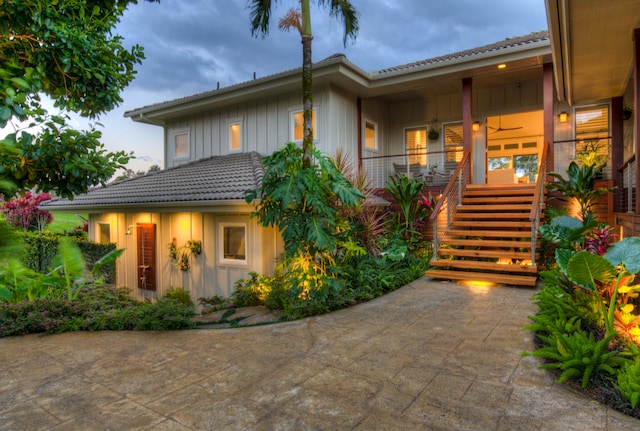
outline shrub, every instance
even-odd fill
[[[191,328],[195,324],[190,320],[195,314],[191,307],[179,301],[169,298],[161,298],[154,303],[144,303],[139,314],[139,319],[137,323],[137,328],[145,330],[173,330]]]
[[[187,306],[193,309],[194,305],[193,301],[191,299],[189,291],[186,290],[181,287],[172,287],[167,290],[163,296],[165,298],[172,299],[182,303]]]
[[[39,208],[40,203],[52,199],[48,193],[42,193],[34,195],[27,191],[23,197],[15,197],[5,203],[0,207],[0,211],[3,213],[8,224],[16,228],[27,230],[33,230],[42,231],[46,225],[53,221],[53,216],[47,211]]]
[[[621,393],[631,404],[632,408],[636,408],[640,401],[640,359],[636,359],[635,361],[627,363],[619,372],[617,378],[617,383],[615,386]]]
[[[76,299],[71,300],[64,298],[41,298],[17,304],[0,304],[0,337],[38,333],[54,333],[74,331],[121,330],[131,329],[160,330],[189,328],[195,326],[191,319],[194,315],[193,309],[184,303],[168,298],[162,298],[155,303],[138,302],[130,297],[127,289],[98,286],[88,286],[83,288]]]

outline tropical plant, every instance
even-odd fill
[[[640,359],[637,359],[631,363],[631,361],[624,365],[617,375],[617,382],[615,386],[627,400],[628,399],[634,409],[639,405],[640,401]]]
[[[52,213],[45,210],[40,209],[39,206],[42,202],[52,199],[49,193],[41,193],[35,195],[28,191],[21,197],[13,197],[8,201],[3,203],[0,210],[9,224],[14,227],[26,230],[36,230],[40,231],[44,230],[45,226],[51,223],[53,219]]]
[[[276,226],[282,234],[286,255],[290,257],[307,252],[311,257],[320,254],[333,255],[339,241],[347,238],[351,228],[349,222],[340,215],[339,206],[356,207],[360,205],[364,197],[342,174],[330,158],[316,150],[311,151],[317,164],[305,167],[302,162],[302,150],[293,143],[288,144],[264,159],[265,173],[263,177],[261,187],[244,193],[248,204],[260,195],[261,199],[252,217],[257,217],[263,226]]]
[[[607,347],[614,337],[615,332],[596,342],[593,334],[588,334],[580,328],[570,332],[554,332],[547,336],[543,335],[537,335],[545,344],[545,346],[529,354],[533,356],[547,358],[549,362],[540,367],[544,369],[561,369],[561,374],[557,381],[561,383],[573,377],[580,378],[582,387],[586,387],[593,372],[598,371],[604,371],[615,376],[615,370],[627,362],[625,358],[621,357],[617,351],[608,351]]]
[[[86,275],[86,267],[84,259],[79,247],[70,240],[65,238],[61,240],[58,249],[58,253],[53,260],[54,268],[48,276],[47,282],[51,283],[62,284],[66,289],[68,300],[76,299],[83,288],[93,281],[95,281],[95,276],[100,273],[101,268],[112,263],[124,252],[124,249],[114,250],[110,252],[95,263],[91,270]]]
[[[0,15],[0,128],[13,124],[14,131],[0,140],[0,166],[3,178],[12,182],[21,190],[36,188],[43,191],[55,190],[59,196],[69,197],[85,191],[90,187],[106,182],[119,168],[123,168],[133,155],[122,152],[107,152],[99,141],[101,133],[93,128],[87,132],[75,131],[68,126],[68,118],[63,115],[48,116],[41,103],[41,95],[45,94],[53,100],[55,107],[92,118],[117,106],[122,100],[120,93],[135,76],[134,65],[144,59],[142,48],[136,45],[126,50],[121,36],[114,35],[113,30],[128,5],[138,0],[99,2],[93,0],[27,0],[3,3]],[[18,122],[39,126],[37,134],[19,129]]]
[[[337,168],[352,185],[357,188],[364,197],[362,205],[358,206],[340,206],[339,209],[342,215],[352,223],[353,235],[362,246],[370,253],[374,255],[379,255],[381,251],[379,241],[387,232],[387,227],[385,220],[387,214],[375,203],[377,196],[365,169],[357,169],[347,154],[341,147],[336,150],[334,160]]]
[[[300,10],[291,9],[279,23],[280,28],[286,30],[294,28],[299,32],[302,39],[303,60],[302,67],[302,92],[304,133],[303,138],[303,168],[311,167],[312,150],[313,146],[312,113],[313,105],[312,101],[313,95],[312,72],[312,37],[310,6],[312,0],[300,0]],[[355,40],[359,27],[358,14],[349,0],[315,0],[319,6],[329,6],[331,16],[342,20],[344,27],[344,37],[343,42],[345,46],[350,38]],[[249,4],[251,8],[250,18],[251,22],[251,31],[253,36],[261,35],[266,36],[269,31],[269,25],[272,9],[272,1],[257,0],[250,0]]]
[[[411,249],[417,249],[423,242],[422,232],[425,227],[426,221],[433,210],[435,203],[433,197],[430,192],[427,196],[422,192],[424,185],[422,181],[415,179],[410,179],[403,174],[398,178],[391,176],[386,185],[386,189],[392,197],[395,204],[399,207],[400,211],[393,220],[393,230],[399,231],[400,235],[409,245]]]
[[[605,166],[603,165],[592,165],[584,164],[580,166],[575,161],[571,161],[567,170],[567,176],[566,180],[562,174],[554,172],[547,173],[558,181],[547,184],[547,188],[551,191],[558,192],[567,197],[575,199],[579,207],[579,217],[584,221],[589,218],[596,200],[612,190],[608,188],[596,188],[595,184]]]

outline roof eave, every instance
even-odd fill
[[[278,94],[288,90],[294,91],[298,89],[300,82],[301,68],[297,68],[253,80],[187,97],[140,108],[125,112],[124,117],[130,117],[133,121],[156,125],[164,125],[165,118],[173,118],[206,108],[210,109],[231,104],[258,97]],[[337,57],[316,63],[313,67],[314,75],[314,84],[321,84],[329,78],[338,75],[343,75],[348,79],[360,85],[365,86],[370,82],[371,76],[344,57]]]
[[[244,213],[251,212],[255,209],[254,203],[248,204],[243,199],[236,199],[232,200],[200,201],[168,202],[164,202],[125,204],[75,205],[71,204],[57,207],[55,206],[48,207],[43,205],[42,208],[53,213],[82,213],[84,212],[93,214],[104,213],[134,213],[143,211],[148,212],[166,213],[187,212]]]
[[[372,80],[376,86],[388,85],[391,82],[411,79],[432,77],[458,73],[462,71],[476,69],[501,64],[499,63],[510,62],[536,57],[543,57],[551,54],[550,41],[544,40],[507,48],[456,58],[449,60],[406,69],[374,76]]]

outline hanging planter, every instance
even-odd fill
[[[630,106],[626,105],[623,108],[622,112],[622,116],[624,121],[628,120],[632,117],[633,113],[633,109]]]
[[[427,134],[428,139],[433,141],[438,139],[440,135],[440,133],[437,127],[437,119],[433,117],[433,121],[429,130]]]
[[[191,265],[190,261],[192,256],[196,256],[202,254],[202,246],[201,241],[193,240],[188,240],[184,246],[178,247],[175,237],[168,245],[169,251],[169,256],[173,265],[180,269],[182,271],[188,271]]]

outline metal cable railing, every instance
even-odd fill
[[[541,218],[542,208],[544,204],[545,188],[547,169],[546,163],[548,150],[548,143],[545,142],[538,170],[535,190],[530,213],[529,219],[531,223],[531,249],[532,257],[531,262],[532,266],[536,266],[536,258],[537,236]]]
[[[441,197],[438,201],[429,219],[433,224],[433,261],[437,256],[437,251],[447,230],[449,230],[452,220],[458,208],[461,204],[462,196],[467,185],[471,180],[471,162],[470,151],[466,151],[463,156],[445,189]]]

